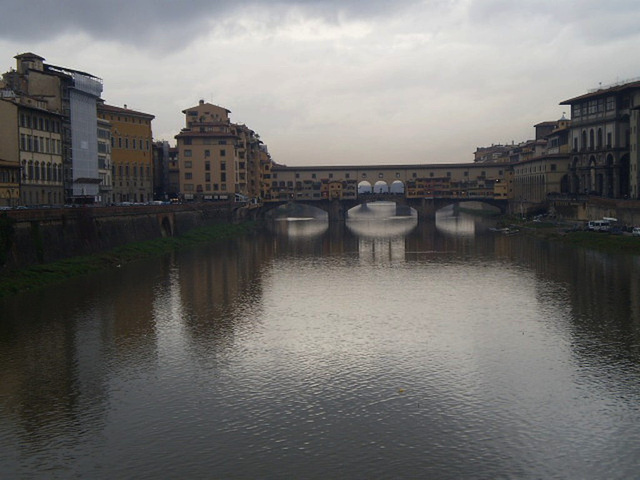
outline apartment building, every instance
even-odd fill
[[[99,103],[98,108],[98,117],[110,123],[111,158],[113,190],[111,196],[111,201],[115,203],[127,202],[138,203],[150,202],[153,198],[153,148],[152,125],[153,115],[129,109],[125,104],[124,108],[103,103]]]
[[[8,90],[0,94],[0,123],[3,134],[3,158],[12,160],[18,169],[18,176],[10,175],[6,180],[17,180],[18,188],[14,185],[5,187],[5,205],[17,205],[64,204],[62,143],[61,136],[61,116],[47,110],[45,101],[23,95],[19,96]],[[5,164],[5,169],[10,165]]]
[[[5,207],[11,207],[19,204],[20,196],[20,166],[18,122],[18,107],[12,102],[6,100],[5,96],[12,96],[10,91],[5,91],[0,89],[0,132],[2,132],[2,138],[0,142],[0,206]]]
[[[96,104],[102,91],[102,80],[88,73],[44,63],[44,58],[32,53],[23,53],[15,57],[17,64],[16,69],[3,74],[4,90],[14,96],[14,102],[22,106],[19,116],[20,127],[21,175],[22,187],[21,202],[28,204],[72,202],[81,203],[93,203],[98,199],[101,180],[98,165],[98,134]],[[61,182],[64,189],[62,197],[57,193]],[[63,167],[60,173],[58,160],[61,154]]]
[[[176,137],[180,170],[179,186],[181,196],[186,200],[210,200],[229,197],[235,194],[247,195],[247,181],[246,144],[242,128],[230,122],[228,109],[208,103],[201,100],[197,106],[182,111],[185,116],[185,126]]]
[[[636,108],[640,106],[640,79],[600,87],[580,96],[566,100],[559,104],[571,106],[570,155],[571,189],[574,194],[587,194],[613,198],[639,198],[640,192],[638,187],[640,179],[638,169],[639,160],[638,145],[638,114]]]

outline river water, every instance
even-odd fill
[[[540,478],[637,479],[640,471],[640,257],[599,253],[519,235],[507,236],[489,231],[490,222],[443,214],[434,222],[416,224],[412,217],[352,221],[346,226],[305,220],[279,221],[273,229],[228,242],[198,247],[0,301],[0,477],[5,478],[161,479],[196,478],[396,479],[403,478]]]

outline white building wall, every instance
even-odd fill
[[[97,108],[96,101],[102,90],[101,82],[75,73],[74,78],[74,87],[70,91],[70,114],[72,145],[73,171],[73,196],[98,196],[100,179],[98,162],[97,137]]]

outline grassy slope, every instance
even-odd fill
[[[140,259],[161,255],[178,249],[201,243],[210,242],[232,237],[246,232],[249,228],[248,224],[235,225],[229,224],[219,224],[212,226],[195,229],[182,236],[162,238],[149,241],[132,243],[103,253],[87,256],[80,256],[41,265],[34,266],[12,272],[0,278],[0,297],[18,292],[42,287],[65,279],[134,261]]]

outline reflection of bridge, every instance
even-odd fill
[[[419,219],[434,219],[437,211],[448,206],[472,201],[484,203],[498,208],[503,214],[507,210],[507,200],[497,200],[492,197],[467,197],[417,198],[408,198],[401,194],[361,194],[357,198],[345,199],[330,199],[326,198],[314,199],[302,199],[273,201],[261,208],[262,215],[268,211],[283,205],[305,205],[315,207],[328,213],[329,221],[344,221],[347,217],[347,212],[352,208],[369,203],[379,201],[384,201],[396,203],[396,214],[400,216],[410,215],[410,208],[415,210]]]

